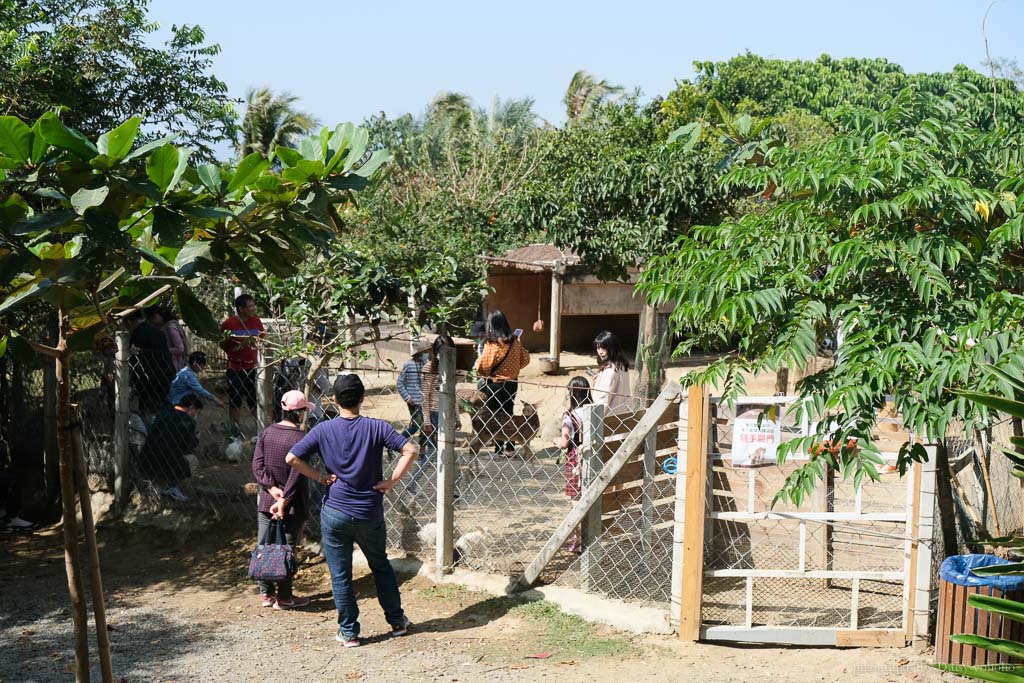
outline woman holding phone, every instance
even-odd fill
[[[522,368],[529,364],[530,356],[519,339],[519,335],[513,332],[503,311],[495,310],[488,317],[485,330],[483,351],[477,361],[475,369],[479,376],[487,380],[483,388],[485,399],[485,406],[489,414],[501,420],[500,415],[511,416],[514,410],[514,403],[518,387],[518,377]],[[513,450],[511,443],[505,443],[505,450]],[[497,444],[495,452],[500,452],[501,444]],[[516,330],[520,335],[522,330]]]

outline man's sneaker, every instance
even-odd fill
[[[277,600],[275,595],[267,594],[260,594],[260,602],[262,607],[271,607],[275,606]]]
[[[302,607],[310,604],[310,599],[307,597],[302,597],[294,596],[288,599],[285,599],[278,597],[274,605],[274,609],[282,610]]]
[[[398,637],[408,635],[408,631],[412,624],[407,617],[403,617],[403,622],[401,626],[392,626],[392,637]]]
[[[336,641],[342,643],[345,648],[354,648],[361,646],[358,637],[345,635],[339,630],[336,636]]]
[[[23,519],[17,516],[8,519],[6,526],[11,529],[18,530],[24,530],[32,528],[34,524]]]
[[[188,502],[190,499],[176,486],[171,485],[162,490],[163,495],[164,495],[180,502]]]

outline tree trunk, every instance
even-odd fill
[[[77,405],[73,405],[70,410],[73,420],[71,432],[74,451],[75,470],[82,513],[83,531],[89,556],[90,586],[102,679],[104,683],[113,683],[113,677],[109,638],[105,613],[105,604],[100,562],[93,515],[84,448],[81,435],[80,413]]]
[[[776,385],[775,389],[776,395],[785,396],[789,395],[789,370],[787,366],[784,365],[779,367],[776,378]]]
[[[936,445],[936,468],[937,472],[936,481],[936,493],[939,510],[939,520],[943,543],[943,550],[944,558],[959,553],[956,529],[956,508],[953,496],[951,480],[952,475],[945,440],[939,440]]]
[[[90,680],[86,606],[84,600],[84,589],[80,569],[81,565],[79,553],[75,497],[76,488],[73,445],[71,437],[70,374],[69,364],[70,354],[66,349],[65,331],[66,319],[62,308],[59,312],[60,329],[57,346],[59,355],[55,363],[57,406],[57,435],[63,516],[63,530],[66,572],[71,603],[75,640],[76,682],[86,683]]]
[[[664,341],[659,333],[658,314],[657,308],[645,303],[640,316],[640,330],[636,358],[636,365],[638,376],[638,385],[635,393],[638,398],[646,402],[652,401],[660,393],[664,378],[664,367],[662,361],[662,345]]]

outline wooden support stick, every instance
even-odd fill
[[[686,462],[685,504],[683,542],[683,560],[679,638],[690,643],[699,639],[702,620],[702,591],[704,564],[705,515],[707,506],[708,472],[707,442],[709,405],[707,395],[701,386],[690,386],[687,400],[689,409]]]
[[[75,472],[82,515],[83,532],[87,551],[89,556],[90,586],[102,681],[106,683],[113,683],[113,676],[109,637],[106,620],[104,594],[96,534],[85,460],[85,450],[82,442],[80,417],[77,405],[72,405],[72,428],[71,432]]]
[[[657,425],[659,420],[666,410],[670,409],[681,390],[678,382],[672,381],[664,390],[645,413],[635,428],[626,438],[609,461],[604,466],[596,480],[582,492],[580,499],[521,576],[510,584],[509,590],[524,590],[529,588],[565,542],[576,526],[580,524],[593,505],[600,500],[601,495],[618,473],[626,462],[641,445],[649,431]]]

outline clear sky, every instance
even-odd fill
[[[990,0],[872,0],[651,2],[646,0],[577,2],[524,0],[503,3],[390,0],[347,2],[324,0],[152,0],[150,16],[162,24],[199,24],[222,50],[213,71],[227,83],[233,96],[242,97],[248,87],[264,85],[300,96],[300,106],[327,124],[361,120],[372,113],[419,113],[439,90],[463,91],[485,106],[494,97],[534,97],[538,114],[555,124],[563,121],[561,98],[573,73],[580,68],[629,88],[638,88],[648,97],[669,92],[676,80],[691,76],[693,60],[723,60],[748,50],[766,57],[812,59],[825,52],[834,57],[885,57],[911,71],[947,71],[960,62],[978,70],[985,56],[981,24]],[[992,56],[1024,60],[1018,39],[1024,27],[1024,0],[999,0],[991,10],[987,31]]]

